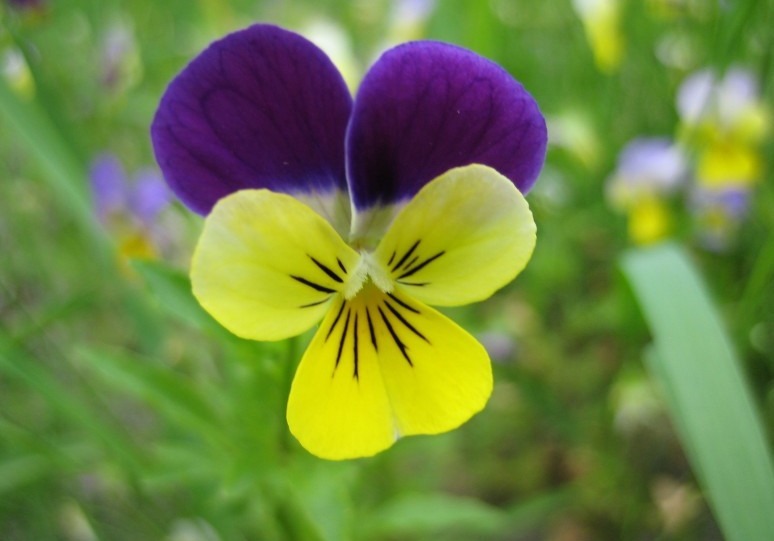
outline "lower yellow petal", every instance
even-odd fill
[[[207,218],[192,261],[191,276],[193,292],[204,308],[217,320],[232,332],[242,337],[260,340],[279,340],[298,334],[309,328],[322,318],[336,293],[342,289],[348,274],[358,262],[359,255],[346,245],[328,222],[312,210],[289,195],[274,193],[267,190],[243,190],[221,199]]]
[[[323,458],[340,459],[369,456],[387,448],[401,435],[436,434],[456,428],[484,407],[491,393],[492,385],[491,365],[486,351],[475,339],[440,313],[410,298],[400,290],[387,295],[370,283],[350,302],[339,297],[321,325],[301,362],[292,385],[287,414],[290,430],[308,451]]]
[[[397,289],[390,297],[382,297],[379,310],[380,322],[379,329],[384,348],[379,352],[380,366],[400,435],[438,434],[458,427],[484,408],[492,392],[492,378],[491,363],[485,348],[467,332],[439,312],[410,298]]]
[[[370,329],[373,325],[375,314],[364,309],[361,303],[347,302],[340,295],[332,306],[302,358],[293,381],[287,408],[287,419],[290,430],[302,445],[311,453],[320,457],[334,460],[370,456],[391,446],[397,437],[392,414],[381,374],[380,361],[371,343]]]
[[[395,282],[409,291],[411,296],[427,304],[443,306],[461,305],[485,299],[512,280],[525,266],[532,254],[536,239],[536,227],[526,201],[510,180],[487,166],[475,164],[450,170],[425,185],[398,214],[375,252],[376,259],[387,269]]]

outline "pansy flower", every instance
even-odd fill
[[[321,50],[297,34],[270,25],[256,25],[218,40],[198,56],[172,81],[162,99],[151,129],[155,155],[171,188],[190,209],[208,215],[191,264],[193,294],[212,316],[236,335],[255,340],[282,340],[320,324],[298,366],[288,399],[287,420],[291,432],[309,452],[329,460],[368,456],[390,447],[399,436],[442,433],[457,427],[484,407],[492,390],[491,364],[485,350],[473,337],[430,306],[456,306],[484,299],[512,280],[528,262],[535,243],[535,226],[523,194],[532,186],[543,164],[546,144],[546,124],[533,98],[503,68],[460,47],[428,41],[403,44],[384,53],[366,74],[353,101],[340,74]]]
[[[769,112],[761,98],[758,81],[753,73],[740,67],[731,67],[721,78],[711,70],[702,70],[688,77],[677,93],[677,108],[681,118],[683,140],[697,155],[690,204],[695,217],[701,242],[709,249],[721,251],[731,246],[736,232],[744,219],[748,206],[747,202],[755,186],[763,177],[764,162],[760,147],[768,130]]]
[[[635,244],[644,245],[660,241],[670,232],[670,217],[667,198],[680,187],[687,173],[687,159],[682,149],[668,138],[656,137],[642,137],[630,141],[623,149],[619,155],[616,169],[606,181],[606,196],[612,207],[627,215],[629,237]]]
[[[111,153],[102,153],[91,162],[89,177],[94,207],[98,219],[113,235],[117,243],[120,255],[129,259],[148,259],[156,256],[158,246],[162,243],[156,223],[158,216],[170,203],[170,193],[157,169],[143,168],[130,177],[126,172],[119,158]]]

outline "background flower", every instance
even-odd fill
[[[160,213],[170,204],[170,194],[159,172],[151,168],[142,169],[131,177],[127,176],[122,164],[115,154],[104,153],[93,160],[90,170],[90,180],[95,211],[100,221],[115,237],[120,254],[127,258],[154,258],[165,235],[155,227]]]
[[[763,167],[760,146],[768,127],[768,110],[760,99],[757,80],[751,72],[738,67],[732,67],[720,79],[713,70],[702,70],[688,77],[678,90],[677,103],[682,122],[682,143],[696,156],[689,208],[693,211],[700,241],[709,249],[722,251],[732,246],[737,232],[749,206],[747,202],[762,176]]]
[[[670,140],[665,138],[640,138],[632,141],[626,145],[619,155],[616,169],[607,180],[606,189],[606,196],[613,208],[627,215],[629,236],[635,244],[649,244],[663,239],[670,233],[671,221],[668,199],[682,184],[687,170],[687,161],[681,149]]]

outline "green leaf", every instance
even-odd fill
[[[566,488],[540,494],[503,509],[496,507],[475,499],[441,493],[409,493],[400,495],[378,508],[365,520],[360,522],[362,537],[378,539],[410,537],[431,538],[448,535],[456,539],[469,539],[498,538],[506,532],[511,536],[534,528],[546,520],[549,516],[567,503],[570,493]]]
[[[572,486],[547,492],[519,502],[506,509],[506,525],[505,530],[511,535],[521,532],[525,532],[535,528],[546,521],[553,513],[566,506],[573,496]]]
[[[478,500],[439,493],[431,494],[404,494],[380,507],[363,525],[368,536],[373,537],[428,536],[445,532],[464,532],[469,535],[490,535],[500,530],[506,522],[505,514],[500,510]]]
[[[672,244],[631,252],[624,257],[622,265],[653,333],[654,350],[647,360],[651,373],[664,387],[669,408],[694,469],[728,541],[767,541],[774,538],[774,470],[761,423],[738,360],[722,323],[696,271],[684,253]]]

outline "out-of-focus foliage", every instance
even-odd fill
[[[599,2],[489,0],[155,1],[37,0],[0,3],[0,497],[0,531],[7,540],[278,540],[541,539],[578,541],[604,539],[722,539],[726,504],[745,508],[747,494],[719,500],[698,456],[706,456],[707,438],[682,426],[688,412],[646,360],[652,333],[620,271],[619,259],[633,244],[630,211],[612,205],[605,189],[628,142],[642,138],[670,139],[684,147],[686,164],[679,181],[642,212],[646,226],[663,217],[668,225],[652,240],[673,239],[708,286],[711,302],[696,304],[725,326],[736,354],[734,369],[749,385],[729,386],[762,420],[762,456],[768,456],[774,423],[774,205],[771,139],[749,133],[772,133],[772,1],[668,0]],[[271,22],[300,32],[327,49],[353,89],[380,50],[407,39],[432,38],[465,46],[502,64],[534,95],[549,120],[550,151],[542,177],[528,197],[538,225],[537,251],[522,277],[485,303],[449,312],[488,345],[495,363],[495,391],[488,408],[459,430],[443,436],[408,438],[377,458],[332,464],[307,455],[286,430],[285,407],[290,380],[307,337],[280,343],[250,343],[229,335],[197,305],[190,293],[186,270],[202,220],[175,203],[140,221],[128,209],[120,220],[100,220],[100,197],[90,189],[92,160],[109,152],[131,173],[154,166],[147,130],[163,89],[176,72],[211,40],[256,21]],[[725,139],[722,130],[688,130],[678,102],[681,84],[708,69],[720,80],[730,69],[746,69],[757,85],[755,113]],[[729,141],[755,163],[755,180],[745,184],[745,206],[718,242],[707,243],[707,219],[693,194],[707,176],[706,160],[734,164],[707,151]],[[681,340],[700,343],[706,314],[688,314],[689,326],[700,330]],[[684,376],[702,384],[701,361],[693,357]],[[656,348],[659,363],[678,362]],[[710,410],[700,422],[714,423]]]

